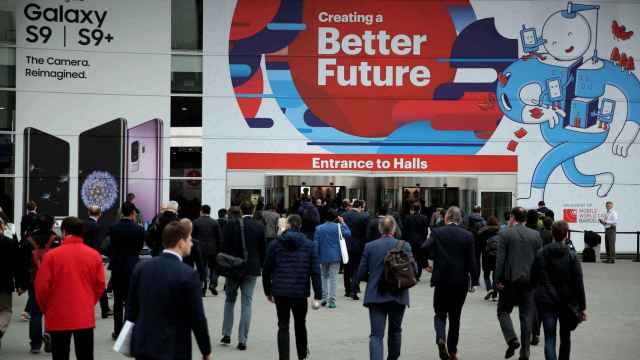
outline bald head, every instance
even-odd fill
[[[101,210],[99,206],[95,205],[92,205],[88,207],[88,215],[91,217],[99,217],[101,214]]]
[[[393,217],[387,215],[382,218],[379,222],[378,227],[379,232],[383,235],[393,235],[395,232],[396,223]]]

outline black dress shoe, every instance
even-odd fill
[[[446,345],[444,341],[440,340],[437,345],[438,347],[439,356],[441,360],[449,360],[450,355],[448,352]]]
[[[218,292],[215,288],[211,288],[209,289],[212,295],[214,296],[218,296]]]
[[[114,332],[112,332],[111,336],[113,341],[117,340],[118,336],[119,335]]]
[[[111,310],[107,310],[103,312],[102,313],[101,315],[102,319],[105,319],[111,316],[113,316],[113,311]]]
[[[358,295],[357,294],[353,294],[351,298],[355,301],[359,301],[360,299]]]
[[[505,353],[505,358],[507,359],[513,357],[514,353],[515,355],[516,348],[517,350],[520,346],[520,344],[517,340],[513,340],[509,342],[508,348]]]
[[[52,351],[52,344],[51,335],[47,333],[44,333],[42,338],[44,346],[44,351],[47,353],[51,353]]]
[[[539,336],[534,335],[531,340],[530,345],[535,346],[537,346],[540,342]]]
[[[229,345],[231,342],[230,336],[223,336],[221,340],[220,341],[221,344],[225,345]]]
[[[247,349],[247,345],[244,343],[238,343],[237,348],[238,350],[245,351]]]

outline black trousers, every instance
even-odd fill
[[[105,290],[102,295],[99,302],[102,314],[104,314],[110,311],[109,305],[107,292],[105,287]]]
[[[124,323],[124,315],[125,307],[128,295],[129,281],[128,274],[121,274],[113,279],[113,294],[114,300],[113,304],[114,322],[114,332],[117,337]]]
[[[81,329],[83,330],[63,331],[54,331],[50,332],[52,344],[52,360],[70,360],[70,348],[71,338],[73,335],[76,360],[93,360],[94,338],[94,329]]]
[[[357,274],[361,259],[362,254],[359,252],[353,252],[349,251],[349,261],[344,267],[344,272],[343,277],[345,293],[348,295],[356,294],[360,292],[359,283],[357,280]]]
[[[506,284],[500,294],[497,309],[497,314],[503,335],[507,344],[518,339],[511,317],[511,313],[514,307],[518,305],[520,324],[520,359],[529,359],[530,353],[530,344],[532,328],[532,309],[534,308],[533,293],[528,285],[510,284]]]
[[[458,351],[457,347],[459,339],[460,322],[462,309],[468,292],[468,288],[449,288],[436,286],[434,292],[434,325],[436,333],[436,343],[441,341],[446,342],[448,351],[455,355]],[[447,316],[449,320],[449,328],[448,335],[445,335],[446,331],[446,326]]]
[[[307,359],[308,344],[306,324],[306,317],[308,309],[307,298],[298,298],[276,297],[275,301],[278,320],[278,333],[277,337],[279,357],[280,360],[290,360],[290,344],[289,326],[291,313],[293,313],[296,344],[298,359]]]

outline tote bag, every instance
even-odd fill
[[[338,228],[339,241],[340,247],[342,260],[343,264],[347,264],[349,262],[349,258],[347,246],[346,241],[343,236],[340,223],[337,224]]]

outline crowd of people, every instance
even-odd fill
[[[211,218],[211,207],[203,205],[198,219],[181,218],[176,201],[166,202],[147,227],[143,226],[133,193],[121,206],[116,224],[103,224],[98,206],[89,206],[85,219],[65,217],[57,234],[52,216],[37,213],[37,204],[30,202],[21,223],[20,237],[0,236],[0,339],[7,330],[12,312],[12,292],[29,295],[23,318],[29,321],[30,352],[52,352],[53,359],[68,359],[72,336],[77,359],[93,359],[94,308],[99,303],[102,318],[113,317],[112,339],[116,341],[127,321],[133,323],[130,354],[137,359],[191,359],[192,331],[203,359],[210,359],[212,350],[202,297],[218,294],[219,277],[224,277],[224,312],[220,344],[231,345],[234,326],[235,303],[240,295],[240,313],[236,349],[243,351],[248,349],[254,291],[260,276],[267,301],[274,302],[277,316],[277,345],[280,359],[290,359],[290,319],[293,314],[297,358],[306,359],[309,355],[306,319],[312,289],[311,307],[333,309],[338,306],[338,274],[343,273],[344,296],[359,301],[362,282],[366,282],[362,302],[369,312],[371,329],[369,347],[371,360],[383,360],[385,328],[388,335],[388,359],[400,358],[403,316],[409,304],[410,288],[429,272],[433,294],[435,350],[441,360],[458,360],[461,315],[467,296],[479,289],[482,274],[487,301],[497,301],[497,318],[506,343],[505,359],[519,351],[519,359],[529,359],[530,345],[538,345],[543,327],[545,359],[569,359],[572,329],[587,318],[585,293],[580,262],[568,237],[569,227],[564,221],[554,221],[554,213],[541,203],[537,209],[512,208],[502,225],[496,216],[483,217],[480,206],[467,215],[455,205],[445,209],[414,203],[401,215],[385,204],[371,217],[363,200],[345,201],[334,207],[306,196],[286,214],[277,213],[272,206],[246,202],[218,211],[218,219]],[[520,337],[515,330],[510,314],[517,305],[519,313]],[[560,327],[559,356],[556,352],[556,327]],[[148,250],[152,259],[142,261],[140,254]],[[103,260],[108,263],[109,277],[105,276]],[[108,293],[111,292],[114,300],[110,308]],[[0,233],[6,225],[0,217]]]

